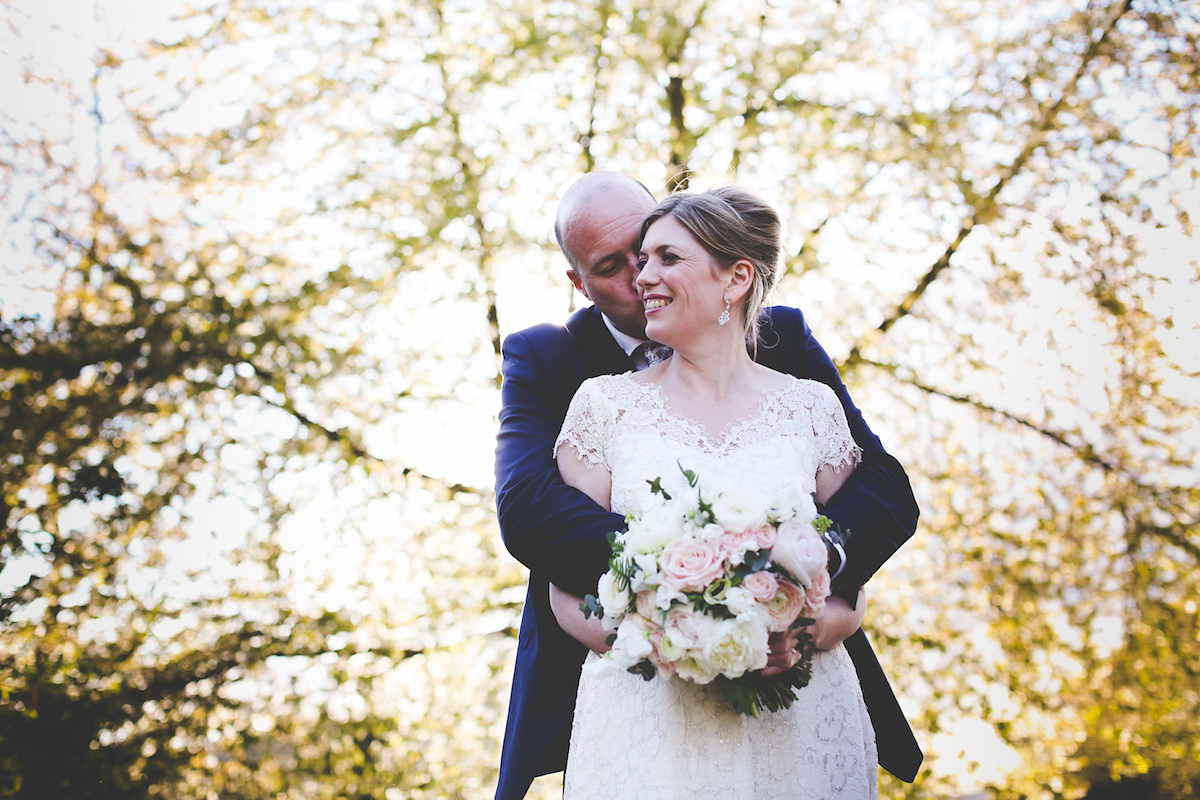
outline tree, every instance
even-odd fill
[[[1198,19],[1187,7],[1154,1],[1073,3],[825,2],[703,0],[554,2],[321,3],[222,0],[179,17],[143,46],[99,53],[83,79],[57,87],[65,123],[5,127],[6,246],[54,287],[55,305],[34,321],[4,309],[0,413],[14,444],[3,462],[6,692],[0,714],[8,768],[33,763],[9,748],[43,735],[76,742],[78,771],[14,771],[25,783],[103,780],[127,793],[191,796],[198,785],[237,795],[486,796],[494,780],[522,575],[500,549],[470,444],[421,447],[414,432],[448,417],[485,431],[497,406],[497,353],[504,332],[566,313],[569,299],[550,232],[556,196],[583,169],[618,168],[663,191],[736,179],[777,203],[792,229],[780,301],[801,306],[886,444],[908,468],[924,510],[919,535],[872,583],[869,625],[933,762],[914,787],[884,786],[889,795],[927,798],[987,784],[996,796],[1078,797],[1139,786],[1157,797],[1191,797],[1197,779],[1195,642],[1197,553],[1195,243]],[[1009,765],[959,777],[956,735],[983,729],[1010,755]]]
[[[376,796],[381,787],[430,784],[429,765],[397,741],[395,722],[413,714],[408,686],[396,693],[398,677],[409,672],[408,685],[463,647],[447,623],[417,627],[431,607],[412,585],[456,585],[455,612],[485,614],[492,602],[459,574],[466,566],[453,549],[421,543],[447,526],[456,549],[490,554],[477,488],[438,479],[368,452],[369,413],[351,417],[352,400],[382,408],[394,397],[429,397],[429,376],[416,369],[366,385],[380,358],[404,354],[380,339],[364,348],[361,309],[392,291],[351,252],[345,260],[298,261],[293,253],[314,231],[295,210],[262,222],[262,198],[273,190],[268,181],[241,183],[247,205],[223,206],[222,164],[231,158],[204,135],[171,132],[172,109],[159,107],[151,118],[131,113],[120,100],[125,63],[110,52],[99,56],[89,83],[54,87],[72,139],[47,129],[9,137],[4,146],[9,245],[55,280],[53,308],[40,319],[7,315],[0,329],[4,428],[11,445],[3,461],[3,696],[0,737],[6,796],[192,796],[196,787],[243,796]],[[393,544],[379,535],[384,520],[412,539]],[[473,635],[485,642],[506,630],[504,619]],[[333,499],[356,495],[360,506],[331,512]],[[324,548],[310,541],[323,524],[334,535]]]

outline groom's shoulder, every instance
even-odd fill
[[[563,323],[541,323],[508,335],[503,342],[503,355],[506,362],[534,362],[541,364],[543,368],[556,371],[565,365],[578,364],[596,349],[603,336],[611,338],[598,311],[590,306],[573,314]]]
[[[563,323],[541,323],[510,334],[505,340],[505,345],[520,343],[540,350],[548,348],[555,349],[569,349],[593,334],[597,324],[604,325],[598,313],[593,313],[595,308],[590,306],[573,314]]]
[[[807,328],[803,314],[799,309],[787,306],[767,306],[760,313],[760,325],[773,328],[792,327]]]
[[[811,334],[802,312],[796,308],[785,306],[773,306],[764,308],[760,314],[760,348],[765,347],[769,349],[780,346],[787,347],[803,346]]]

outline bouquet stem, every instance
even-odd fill
[[[720,675],[715,681],[724,697],[738,713],[756,718],[760,717],[763,710],[773,712],[789,708],[795,700],[795,690],[805,687],[811,679],[812,665],[812,653],[807,653],[788,671],[770,676],[763,676],[761,671],[746,674],[736,681]]]

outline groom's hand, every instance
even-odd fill
[[[866,613],[866,604],[865,591],[860,587],[855,607],[851,607],[846,600],[832,595],[826,599],[826,606],[824,612],[808,629],[814,640],[815,647],[819,650],[825,651],[834,649],[857,630],[861,625]]]
[[[827,598],[825,611],[807,630],[813,638],[816,649],[824,651],[834,649],[859,628],[865,616],[866,608],[865,591],[860,588],[855,608],[843,599],[833,596]],[[765,677],[788,671],[798,662],[800,657],[797,651],[798,638],[795,630],[772,634],[769,638],[769,649],[767,666],[762,670]]]

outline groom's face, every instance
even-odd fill
[[[576,268],[567,272],[575,286],[607,316],[620,331],[637,338],[645,338],[645,314],[635,283],[637,276],[637,259],[634,249],[642,221],[653,207],[653,199],[631,180],[630,186],[620,186],[592,199],[587,208],[579,214],[568,235],[567,244],[576,260]]]

